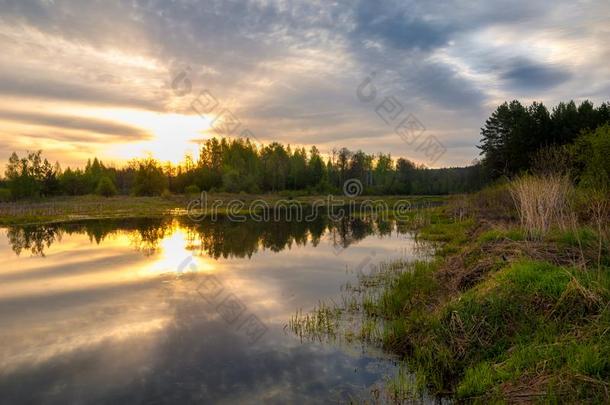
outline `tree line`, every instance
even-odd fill
[[[594,176],[608,176],[608,156],[610,143],[607,125],[610,121],[610,103],[603,103],[597,107],[589,101],[583,101],[578,105],[573,101],[559,103],[550,112],[543,103],[535,102],[527,106],[515,100],[501,104],[486,121],[481,131],[481,142],[479,147],[483,156],[482,163],[486,175],[491,179],[514,176],[524,172],[541,171],[557,171],[570,172],[577,181],[592,182]],[[597,182],[600,186],[605,181]]]
[[[3,193],[5,199],[35,198],[62,195],[76,195],[95,194],[110,196],[118,194],[144,196],[160,195],[164,193],[197,193],[201,191],[221,191],[235,193],[301,193],[306,194],[341,193],[344,182],[350,179],[357,179],[363,184],[363,194],[445,194],[471,191],[480,187],[485,181],[480,164],[462,168],[429,169],[403,158],[395,160],[388,154],[368,154],[362,151],[351,151],[346,148],[334,150],[330,156],[324,158],[314,145],[307,151],[303,148],[294,148],[276,142],[258,147],[247,139],[211,138],[202,143],[197,159],[187,156],[181,164],[162,163],[151,157],[132,160],[122,167],[108,167],[100,159],[89,160],[84,168],[62,170],[59,163],[52,164],[42,157],[42,151],[31,152],[22,158],[13,152],[6,167]]]
[[[476,191],[492,181],[526,172],[568,171],[577,182],[598,187],[607,187],[610,176],[610,103],[604,103],[596,107],[590,101],[560,103],[550,111],[541,103],[535,102],[527,106],[516,100],[499,105],[481,128],[480,148],[483,161],[466,167],[430,169],[404,158],[395,159],[389,154],[373,154],[341,148],[324,157],[314,145],[309,149],[276,143],[257,146],[247,139],[213,138],[203,141],[196,159],[188,155],[181,164],[162,163],[152,157],[132,160],[121,167],[107,166],[97,158],[88,161],[84,168],[62,169],[59,163],[51,164],[38,150],[21,157],[14,153],[9,158],[4,177],[0,182],[0,201],[67,195],[99,194],[104,196],[121,195],[153,196],[168,193],[228,192],[235,193],[297,193],[302,194],[341,193],[343,184],[350,179],[358,179],[363,185],[363,194],[374,195],[397,194],[446,194]]]

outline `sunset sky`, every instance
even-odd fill
[[[81,165],[93,155],[115,164],[150,153],[163,160],[179,161],[187,151],[196,151],[198,141],[215,135],[211,122],[219,118],[218,111],[230,111],[240,124],[235,135],[247,128],[262,143],[277,142],[308,146],[315,144],[324,154],[337,147],[388,153],[425,163],[420,151],[407,144],[375,113],[376,106],[387,96],[393,96],[426,127],[426,133],[435,135],[448,150],[433,166],[466,165],[478,156],[479,129],[496,105],[506,100],[543,101],[549,106],[563,100],[592,100],[596,105],[610,99],[610,4],[607,0],[591,1],[487,1],[470,8],[470,1],[258,1],[134,0],[116,1],[0,0],[0,155],[5,162],[12,151],[43,149],[45,155],[66,165]],[[199,116],[190,105],[204,89],[220,103],[215,113]],[[368,104],[357,99],[357,87],[374,71],[378,99]],[[190,93],[185,86],[185,78],[191,82]]]

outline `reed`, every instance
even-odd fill
[[[570,201],[573,191],[573,187],[568,176],[560,175],[550,175],[545,177],[537,176],[523,176],[513,181],[510,186],[510,192],[518,213],[521,224],[530,239],[539,239],[545,236],[553,226],[557,226],[564,230],[568,228],[571,210]]]

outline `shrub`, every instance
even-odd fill
[[[185,194],[190,195],[195,195],[200,194],[201,190],[200,189],[198,186],[193,184],[186,187],[185,188]]]
[[[572,185],[568,176],[550,175],[545,177],[531,176],[523,176],[513,181],[510,185],[510,192],[517,210],[522,226],[529,236],[534,238],[546,235],[553,225],[559,225],[562,229],[566,228],[567,221],[570,210],[569,204],[573,189]]]
[[[610,154],[610,125],[604,125],[592,132],[581,136],[576,140],[573,149],[574,155],[580,171],[577,176],[579,183],[584,186],[598,189],[607,190],[610,185],[610,160],[608,157]]]
[[[108,197],[113,196],[117,194],[117,189],[113,182],[107,177],[102,177],[99,181],[96,188],[96,194],[106,197]]]
[[[138,196],[151,196],[163,194],[161,193],[168,188],[168,180],[159,162],[150,157],[148,158],[130,163],[132,167],[136,172],[134,184],[134,194]]]

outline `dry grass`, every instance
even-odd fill
[[[533,176],[524,176],[512,182],[510,188],[510,192],[516,207],[522,227],[531,239],[538,239],[546,235],[553,226],[557,226],[561,229],[567,229],[571,215],[570,202],[573,191],[572,183],[567,176],[551,175],[545,177]]]

